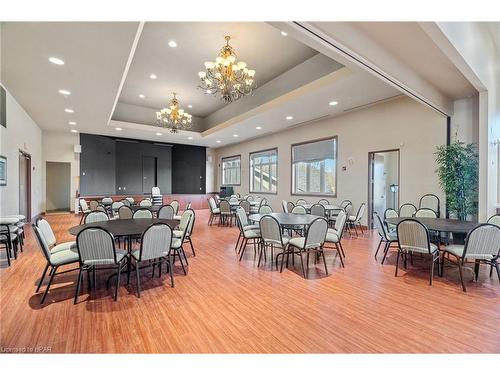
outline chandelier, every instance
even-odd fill
[[[186,112],[179,107],[179,102],[176,97],[176,93],[173,93],[173,98],[171,99],[169,108],[164,108],[157,112],[157,124],[162,127],[169,129],[171,133],[178,133],[179,130],[186,130],[191,127],[192,119],[192,115]]]
[[[229,44],[230,36],[225,36],[226,44],[221,50],[215,62],[209,61],[204,63],[206,70],[198,73],[200,80],[200,87],[208,94],[220,94],[222,100],[227,103],[231,103],[243,96],[251,94],[256,85],[254,80],[255,70],[248,69],[245,62],[242,61],[236,62],[236,54],[234,50]]]

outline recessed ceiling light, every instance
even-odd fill
[[[62,89],[61,88],[58,92],[63,95],[71,95],[71,92],[67,90]]]
[[[287,36],[289,34],[285,33],[287,32],[281,31],[281,35],[283,36]]]
[[[192,108],[193,107],[190,103],[188,106],[188,108]]]
[[[141,98],[145,98],[145,95],[143,94],[139,94],[140,99]]]
[[[217,140],[216,143],[221,143],[221,141],[219,140]]]
[[[48,60],[52,63],[58,65],[64,65],[64,61],[58,58],[54,57],[50,57]]]
[[[157,79],[157,76],[154,74],[150,74],[149,78],[153,79]]]
[[[161,136],[162,134],[163,133],[158,133],[160,132],[156,133],[157,136]]]
[[[67,113],[74,113],[74,110],[72,109],[67,108],[63,110]]]
[[[122,131],[122,128],[118,127],[116,127],[115,130],[120,131]]]
[[[261,130],[263,128],[261,126],[257,126],[256,128],[257,130]]]
[[[189,139],[187,140],[192,140],[194,138],[191,136],[187,138]]]
[[[78,123],[74,121],[69,121],[68,124],[71,125],[75,125]]]
[[[168,42],[168,45],[173,48],[177,47],[177,43],[174,41],[172,40]]]
[[[238,137],[240,135],[236,134],[233,134],[233,137]]]
[[[293,116],[288,116],[287,115],[286,120],[292,120],[293,118]]]
[[[338,102],[336,101],[333,101],[329,102],[330,107],[331,106],[334,106],[338,104]]]
[[[73,133],[77,133],[78,131],[75,129],[71,129],[72,134]]]

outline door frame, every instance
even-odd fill
[[[368,229],[372,229],[373,201],[373,160],[374,160],[372,156],[379,153],[396,152],[398,153],[398,187],[399,185],[398,192],[398,202],[400,201],[399,199],[401,191],[400,171],[401,167],[401,154],[400,149],[384,149],[386,150],[368,151],[368,182],[367,180],[368,187],[367,192],[368,190],[368,216],[367,221],[368,225]]]
[[[19,149],[18,162],[19,162],[19,156],[23,155],[26,159],[26,198],[25,196],[26,202],[26,217],[27,221],[31,222],[32,215],[31,217],[32,210],[31,203],[31,155],[23,150]],[[18,213],[19,209],[20,202],[18,202]],[[19,170],[19,164],[18,165],[18,172]],[[20,182],[18,179],[18,184]],[[20,175],[17,177],[20,178]],[[19,190],[18,193],[19,196]]]

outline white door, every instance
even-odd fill
[[[374,154],[373,171],[373,211],[378,213],[382,218],[386,208],[387,174],[385,168],[384,155],[380,154]]]

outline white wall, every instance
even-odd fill
[[[7,129],[0,125],[0,155],[7,157],[7,186],[0,186],[0,215],[17,214],[19,209],[19,149],[31,155],[31,213],[33,217],[41,213],[44,209],[42,202],[42,132],[38,126],[24,110],[7,90],[6,100],[7,120]]]
[[[206,151],[206,193],[214,192],[218,190],[216,182],[216,169],[217,167],[216,150],[211,148],[207,148]]]
[[[43,157],[43,180],[42,185],[44,201],[43,202],[43,209],[46,210],[46,175],[45,170],[47,161],[52,162],[67,162],[71,164],[71,182],[70,186],[71,210],[74,210],[75,206],[75,201],[76,191],[79,187],[80,162],[79,158],[79,154],[74,153],[74,145],[79,145],[80,143],[79,134],[69,132],[57,132],[43,131],[42,141]]]
[[[453,102],[454,112],[451,118],[451,134],[452,142],[456,138],[466,143],[474,143],[478,144],[479,140],[479,94],[472,97],[456,100]]]
[[[426,193],[434,193],[440,197],[444,213],[444,200],[435,171],[435,156],[436,146],[446,142],[446,118],[436,112],[409,98],[404,97],[337,117],[320,120],[291,129],[238,144],[217,149],[217,186],[221,185],[220,174],[221,157],[241,154],[242,164],[241,186],[235,186],[235,192],[249,193],[249,152],[269,148],[278,147],[278,195],[266,195],[274,210],[281,210],[281,199],[296,201],[299,197],[290,195],[291,155],[291,144],[337,135],[338,139],[338,194],[336,199],[331,199],[339,202],[343,199],[351,199],[356,210],[362,202],[368,201],[368,152],[392,149],[400,149],[400,204],[407,202],[418,204],[419,198]],[[305,197],[311,201],[317,201],[319,197]],[[352,159],[354,164],[348,165],[348,159]],[[342,171],[343,166],[347,167],[347,171]]]

